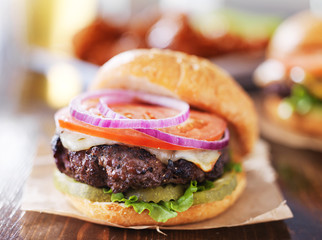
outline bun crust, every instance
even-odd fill
[[[291,54],[293,52],[304,50],[311,48],[322,48],[322,17],[309,11],[303,11],[291,17],[286,20],[279,26],[274,35],[268,47],[268,57],[277,58],[281,58],[285,55]]]
[[[223,70],[213,64],[208,60],[178,52],[167,50],[147,49],[141,49],[124,52],[114,57],[103,66],[94,82],[90,85],[90,90],[106,88],[120,88],[138,90],[179,98],[187,102],[192,106],[202,110],[216,114],[227,120],[231,131],[233,148],[237,156],[242,156],[250,152],[254,144],[258,134],[257,119],[254,106],[250,98],[238,84]]]
[[[318,137],[322,139],[322,127],[321,129],[322,121],[322,113],[310,113],[305,115],[295,114],[297,113],[292,114],[290,118],[286,119],[281,118],[278,113],[278,107],[282,99],[277,96],[267,96],[264,100],[264,106],[265,112],[268,116],[268,118],[281,125],[295,132],[298,132],[310,136]]]
[[[309,11],[303,11],[285,20],[276,30],[271,40],[267,50],[267,58],[277,59],[284,63],[289,69],[295,66],[299,66],[307,70],[314,75],[322,75],[322,56],[321,52],[322,46],[322,16]]]
[[[132,226],[155,225],[160,225],[169,226],[201,221],[214,217],[225,211],[228,208],[235,203],[235,202],[245,189],[246,183],[246,178],[244,173],[237,173],[237,186],[231,195],[226,196],[223,200],[193,206],[186,211],[180,213],[174,218],[170,219],[165,223],[159,223],[154,220],[148,215],[148,211],[146,209],[141,215],[135,212],[132,207],[127,208],[120,204],[116,203],[110,203],[92,202],[89,200],[69,195],[66,195],[74,207],[87,216],[94,220],[101,220],[120,225],[125,227]]]

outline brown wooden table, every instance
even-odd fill
[[[29,174],[36,149],[35,143],[37,132],[46,141],[50,141],[50,136],[53,132],[54,123],[52,117],[53,112],[47,110],[46,114],[38,114],[40,109],[44,107],[40,104],[30,104],[28,109],[20,112],[28,112],[30,117],[21,117],[21,115],[0,114],[0,227],[0,239],[113,239],[226,239],[322,239],[322,153],[305,150],[293,149],[270,142],[271,148],[271,160],[279,175],[279,184],[288,203],[294,214],[294,218],[283,221],[270,222],[246,226],[195,231],[176,231],[164,230],[165,236],[155,230],[135,230],[121,229],[93,224],[71,218],[35,212],[24,212],[20,209],[23,186]]]

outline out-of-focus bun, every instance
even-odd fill
[[[267,54],[267,58],[276,59],[284,63],[287,70],[295,66],[299,66],[313,74],[322,75],[322,51],[321,53],[322,45],[322,16],[309,11],[303,11],[285,20],[277,29],[268,47]]]
[[[279,26],[274,35],[268,47],[268,52],[267,50],[268,57],[275,58],[283,58],[285,55],[295,53],[301,51],[312,50],[312,48],[322,48],[322,16],[308,11],[304,11],[306,12],[301,12],[291,17],[286,20]]]
[[[264,109],[267,117],[273,122],[301,135],[317,138],[322,138],[322,132],[321,127],[322,121],[321,106],[322,98],[322,13],[315,13],[311,11],[303,11],[285,20],[277,29],[269,45],[267,52],[267,60],[260,65],[256,70],[254,74],[255,81],[259,86],[268,88],[264,101]],[[302,102],[308,103],[306,111],[300,111]],[[288,106],[286,111],[284,106]]]

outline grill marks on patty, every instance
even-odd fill
[[[130,189],[136,189],[154,187],[170,183],[177,184],[186,184],[193,180],[200,182],[207,180],[213,180],[221,176],[223,172],[223,166],[228,160],[228,152],[224,151],[215,165],[212,171],[208,172],[204,172],[194,164],[183,159],[174,162],[169,160],[167,165],[158,160],[156,156],[141,148],[137,147],[131,147],[124,145],[100,145],[89,148],[91,149],[74,152],[64,148],[58,135],[53,137],[52,147],[56,164],[59,170],[78,181],[88,184],[95,187],[108,187],[112,189],[114,193],[124,192]]]

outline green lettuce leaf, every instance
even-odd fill
[[[158,203],[138,201],[138,197],[134,195],[126,199],[122,193],[113,193],[111,197],[111,202],[124,202],[125,207],[132,207],[137,213],[141,214],[144,210],[148,210],[150,212],[148,213],[156,222],[165,222],[171,218],[177,217],[177,212],[181,212],[185,211],[191,207],[193,203],[193,193],[198,191],[197,181],[191,181],[190,186],[186,190],[183,196],[182,196],[176,201],[173,200],[165,202],[162,201]],[[211,185],[208,183],[203,184],[205,185],[200,186],[200,190],[203,190],[209,187]]]
[[[135,203],[131,204],[136,212],[141,213],[146,209],[149,211],[149,214],[155,221],[160,222],[166,222],[168,219],[173,218],[177,216],[177,212],[174,211],[159,203],[152,203],[138,202],[140,203]]]
[[[290,96],[283,99],[283,103],[289,105],[293,111],[297,112],[299,114],[304,115],[308,113],[314,109],[318,109],[321,110],[322,108],[322,100],[312,95],[306,87],[299,84],[294,84],[292,87]]]
[[[112,193],[112,189],[104,188],[103,189],[103,193],[109,193],[107,194]]]
[[[185,191],[184,195],[179,198],[178,200],[174,201],[169,201],[170,205],[169,206],[170,209],[178,212],[182,212],[185,211],[191,207],[193,203],[193,194],[195,191],[196,193],[198,189],[197,185],[197,181],[191,181],[190,185],[186,191]]]
[[[201,184],[198,185],[197,188],[198,186],[198,191],[196,192],[200,192],[203,191],[208,190],[214,187],[214,183],[211,181],[205,180],[207,181],[205,181]]]
[[[234,171],[238,173],[238,172],[242,172],[242,164],[240,163],[233,162],[229,162],[229,163],[225,165],[224,170],[224,172],[227,172]]]

